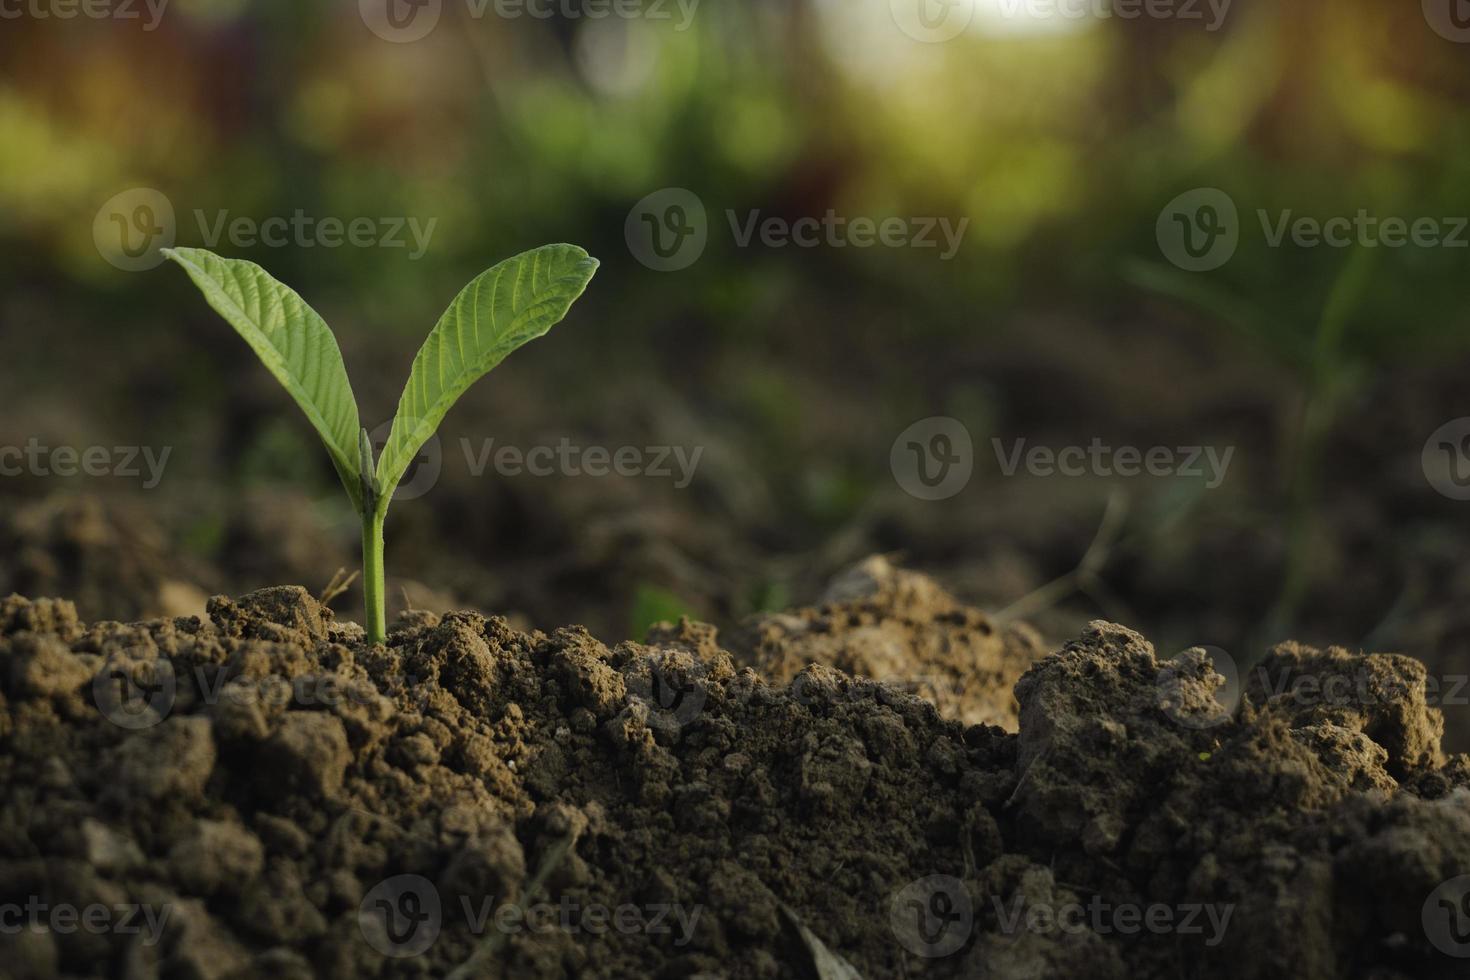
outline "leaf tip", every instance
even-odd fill
[[[600,267],[601,261],[578,246],[570,246],[578,257],[573,269],[573,275],[582,279],[584,285],[590,282]]]
[[[191,265],[195,265],[195,255],[202,250],[185,247],[168,247],[160,249],[160,255],[187,269]]]
[[[601,265],[600,260],[593,256],[580,246],[568,243],[557,246],[550,246],[546,248],[561,248],[569,250],[576,256],[576,264],[583,269],[587,270],[589,278]]]

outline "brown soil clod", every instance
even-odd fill
[[[68,603],[12,597],[0,605],[0,971],[18,977],[429,977],[816,976],[821,949],[866,977],[1400,977],[1461,975],[1470,875],[1470,765],[1439,753],[1440,717],[1425,701],[1423,669],[1412,660],[1283,646],[1245,681],[1239,707],[1220,708],[1220,679],[1202,651],[1164,662],[1138,633],[1101,622],[1049,657],[1024,629],[999,630],[924,579],[872,562],[854,572],[817,608],[756,620],[731,635],[732,657],[713,628],[686,621],[610,649],[580,629],[525,633],[480,614],[418,615],[375,648],[300,588],[211,600],[207,618],[84,625]],[[1300,677],[1363,679],[1329,699],[1309,694]],[[929,701],[891,682],[931,677]]]
[[[873,556],[832,581],[819,607],[751,618],[728,638],[731,649],[768,679],[783,683],[793,680],[809,663],[822,663],[859,676],[868,677],[932,701],[943,714],[969,724],[989,724],[1015,729],[1018,709],[1012,690],[1022,673],[1045,653],[1040,637],[1024,623],[998,628],[981,611],[965,606],[923,575],[898,568],[881,556]]]

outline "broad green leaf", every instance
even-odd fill
[[[599,265],[580,247],[562,244],[544,246],[499,263],[472,281],[451,303],[416,356],[386,444],[377,464],[378,507],[386,508],[399,481],[425,441],[432,436],[451,407],[470,386],[520,346],[544,334],[565,316],[572,303],[581,295]]]
[[[215,310],[231,324],[302,409],[323,440],[337,472],[359,512],[363,511],[359,442],[360,426],[357,407],[337,342],[322,318],[295,292],[252,262],[222,258],[202,248],[163,249],[163,254],[183,267]]]

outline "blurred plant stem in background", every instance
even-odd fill
[[[1375,251],[1360,246],[1353,249],[1326,300],[1318,325],[1310,370],[1305,380],[1304,401],[1294,440],[1289,492],[1284,576],[1278,600],[1262,624],[1262,634],[1251,650],[1262,657],[1270,644],[1290,638],[1302,601],[1311,583],[1311,571],[1314,560],[1313,538],[1321,529],[1316,516],[1321,502],[1324,444],[1335,423],[1339,407],[1362,381],[1366,367],[1343,352],[1343,338],[1353,317],[1357,316],[1371,280]]]

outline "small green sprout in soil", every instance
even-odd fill
[[[367,641],[381,643],[385,635],[383,528],[393,493],[420,450],[461,395],[513,351],[545,333],[562,318],[585,289],[600,264],[579,247],[561,244],[534,249],[495,265],[469,283],[451,303],[416,356],[385,445],[376,462],[368,432],[363,427],[337,342],[325,322],[299,295],[252,262],[223,258],[200,248],[169,248],[163,253],[184,268],[212,306],[239,333],[299,405],[321,437],[362,524],[363,574]]]

